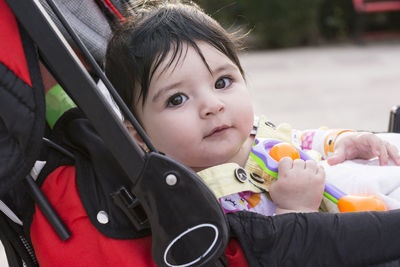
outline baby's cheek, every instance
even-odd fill
[[[237,116],[238,123],[237,121],[237,125],[238,124],[241,131],[241,134],[247,137],[251,131],[253,127],[254,121],[254,114],[252,109],[249,108],[244,110]]]
[[[163,145],[165,151],[162,151],[168,155],[169,155],[183,163],[184,163],[198,153],[200,153],[197,148],[197,142],[193,138],[193,137],[186,132],[181,132],[179,133],[173,133],[167,137],[164,138],[165,143]]]
[[[251,99],[248,94],[243,94],[237,98],[236,101],[236,113],[242,114],[241,115],[242,119],[248,121],[250,121],[250,123],[253,123],[253,119],[254,113],[253,104]]]

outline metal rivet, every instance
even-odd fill
[[[248,178],[247,175],[246,171],[242,168],[236,168],[234,173],[236,178],[241,182],[243,183],[247,181]]]
[[[109,218],[107,212],[106,212],[102,210],[98,212],[97,215],[97,219],[99,223],[103,224],[107,224],[109,222]]]
[[[176,176],[173,174],[168,174],[166,177],[166,183],[171,186],[175,185],[176,184],[178,180]]]
[[[264,178],[255,173],[250,173],[250,177],[257,182],[263,184],[265,182]]]

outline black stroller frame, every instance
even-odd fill
[[[93,58],[63,17],[52,0],[47,1],[76,42],[87,60],[97,72],[99,76],[110,91],[120,108],[148,145],[150,152],[146,153],[134,142],[123,125],[99,91],[95,83],[68,44],[61,36],[38,1],[11,0],[7,2],[19,22],[29,35],[37,47],[43,61],[56,79],[91,122],[94,127],[132,182],[131,189],[123,188],[113,196],[116,204],[122,208],[138,231],[150,227],[152,231],[153,246],[152,250],[153,258],[158,266],[196,266],[213,265],[221,255],[228,241],[228,228],[226,219],[218,202],[212,193],[191,170],[156,151],[140,126],[118,95]],[[27,177],[28,188],[62,240],[69,239],[69,232],[51,208],[31,178]],[[142,206],[148,218],[141,218],[135,211],[138,206]],[[188,206],[181,196],[190,196],[192,205]],[[178,253],[170,253],[176,247],[189,249]],[[180,224],[172,223],[178,215]]]

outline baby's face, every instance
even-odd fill
[[[211,70],[210,72],[194,48],[185,45],[180,58],[178,62],[173,62],[171,66],[162,72],[169,61],[168,57],[159,67],[150,83],[148,96],[143,106],[140,103],[136,110],[149,137],[157,149],[195,170],[199,170],[219,164],[230,162],[236,157],[245,142],[249,137],[253,123],[253,110],[250,96],[245,82],[237,66],[226,56],[213,47],[203,42],[199,42],[198,45],[204,56]]]

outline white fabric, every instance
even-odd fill
[[[46,161],[38,161],[40,160],[36,161],[30,173],[33,179],[36,180],[37,180],[38,177],[41,171],[45,165],[46,163]]]
[[[4,202],[0,200],[0,211],[1,211],[9,218],[14,222],[20,225],[23,225],[23,223],[18,217]]]
[[[104,96],[105,98],[112,108],[112,109],[120,120],[123,121],[124,119],[122,114],[118,106],[115,102],[113,98],[105,85],[101,79],[100,79],[97,85],[100,90],[100,91]]]
[[[400,208],[400,166],[396,166],[391,160],[387,166],[379,166],[379,162],[378,158],[368,160],[349,160],[337,165],[332,166],[328,165],[326,161],[322,161],[322,163],[325,168],[327,181],[333,184],[346,193],[351,194],[364,194],[375,195],[384,200],[388,208],[393,209]],[[400,134],[388,133],[378,134],[379,137],[397,146],[400,151]]]

